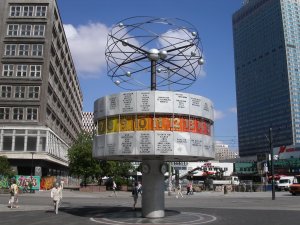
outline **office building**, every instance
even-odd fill
[[[88,133],[93,134],[96,132],[96,123],[94,121],[94,113],[92,112],[83,112],[82,114],[82,118],[83,126],[82,130]]]
[[[230,150],[228,145],[220,143],[215,143],[215,160],[223,160],[234,159],[238,158],[238,153]]]
[[[68,170],[67,150],[82,130],[82,104],[83,98],[79,83],[59,12],[56,0],[0,0],[0,116],[0,155],[6,155],[18,175],[37,175],[41,176],[52,175],[65,175]]]
[[[241,157],[255,155],[268,152],[270,151],[270,143],[274,147],[290,145],[298,145],[300,142],[300,27],[300,0],[247,0],[239,10],[232,15],[233,28],[236,84],[239,146],[239,154]],[[270,136],[270,128],[273,128]]]

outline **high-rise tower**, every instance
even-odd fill
[[[67,150],[82,129],[82,103],[83,99],[71,54],[64,31],[57,4],[55,0],[0,0],[0,7],[0,127],[0,155],[7,156],[17,173],[23,175],[62,175],[68,168]]]
[[[233,16],[234,51],[235,57],[236,90],[237,100],[238,123],[239,143],[239,156],[255,155],[259,153],[264,153],[269,151],[269,129],[272,128],[273,146],[291,145],[300,143],[300,31],[300,0],[246,0],[241,8]]]

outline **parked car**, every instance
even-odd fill
[[[295,176],[293,183],[294,184],[291,184],[289,188],[289,192],[293,195],[300,194],[300,175],[296,175],[298,176]]]

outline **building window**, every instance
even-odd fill
[[[30,36],[31,34],[32,25],[24,24],[22,24],[20,28],[20,36]]]
[[[12,151],[12,136],[3,136],[3,141],[2,150],[5,151]]]
[[[28,136],[27,139],[27,151],[36,151],[37,143],[37,137],[35,136]]]
[[[23,120],[24,110],[23,108],[13,108],[13,120]]]
[[[10,6],[10,14],[9,15],[13,17],[17,17],[21,16],[21,12],[22,8],[21,6]]]
[[[15,93],[14,97],[17,98],[25,98],[25,86],[16,86],[15,89]]]
[[[2,75],[6,77],[12,77],[13,75],[14,69],[14,65],[12,64],[3,64],[3,70]]]
[[[27,73],[27,65],[17,65],[17,69],[16,76],[19,77],[26,77]]]
[[[18,36],[19,25],[17,24],[9,24],[7,28],[7,35],[10,36]]]
[[[37,120],[37,115],[38,109],[36,108],[27,108],[27,120]]]
[[[29,56],[29,46],[30,48],[29,44],[20,44],[19,47],[18,55],[21,56]]]
[[[42,66],[40,65],[31,65],[30,68],[30,77],[41,77],[41,72]]]
[[[4,107],[5,108],[0,108],[0,120],[9,120],[9,118],[10,108]]]
[[[33,15],[34,7],[32,6],[24,6],[23,9],[23,16],[26,17],[32,17]]]
[[[33,36],[44,36],[45,29],[45,25],[34,25],[34,29]]]
[[[29,89],[28,98],[33,99],[38,99],[39,97],[39,91],[40,87],[38,86],[30,86]]]
[[[1,97],[4,98],[11,98],[12,87],[10,86],[1,86]]]
[[[43,54],[43,45],[41,44],[33,44],[32,47],[32,56],[42,56]]]
[[[16,51],[17,45],[15,44],[8,44],[6,45],[5,46],[5,55],[8,56],[14,56],[16,55]]]
[[[45,33],[45,25],[37,24],[39,25],[24,24],[18,25],[20,24],[9,24],[7,27],[7,36],[19,36],[28,37],[32,36],[39,37],[43,37]]]
[[[45,17],[46,15],[47,10],[47,6],[36,6],[36,16],[39,17]]]
[[[46,137],[40,137],[39,149],[42,151],[46,151],[46,140],[47,142]]]
[[[18,151],[24,151],[24,144],[25,136],[15,136],[15,149],[13,150]]]

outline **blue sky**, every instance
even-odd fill
[[[57,0],[75,65],[84,97],[84,111],[93,111],[93,104],[95,100],[103,96],[115,93],[122,92],[123,90],[114,85],[106,75],[106,65],[104,53],[107,38],[107,34],[112,26],[122,20],[134,16],[150,16],[172,18],[179,18],[187,21],[194,25],[197,29],[202,42],[206,63],[203,68],[205,76],[201,77],[189,88],[183,91],[207,97],[213,101],[215,109],[215,123],[214,127],[215,139],[229,145],[234,151],[238,148],[235,86],[233,44],[231,18],[233,13],[241,7],[243,0],[155,0],[148,1],[144,0],[129,0],[125,1],[117,0],[88,0],[84,1],[64,0]]]

